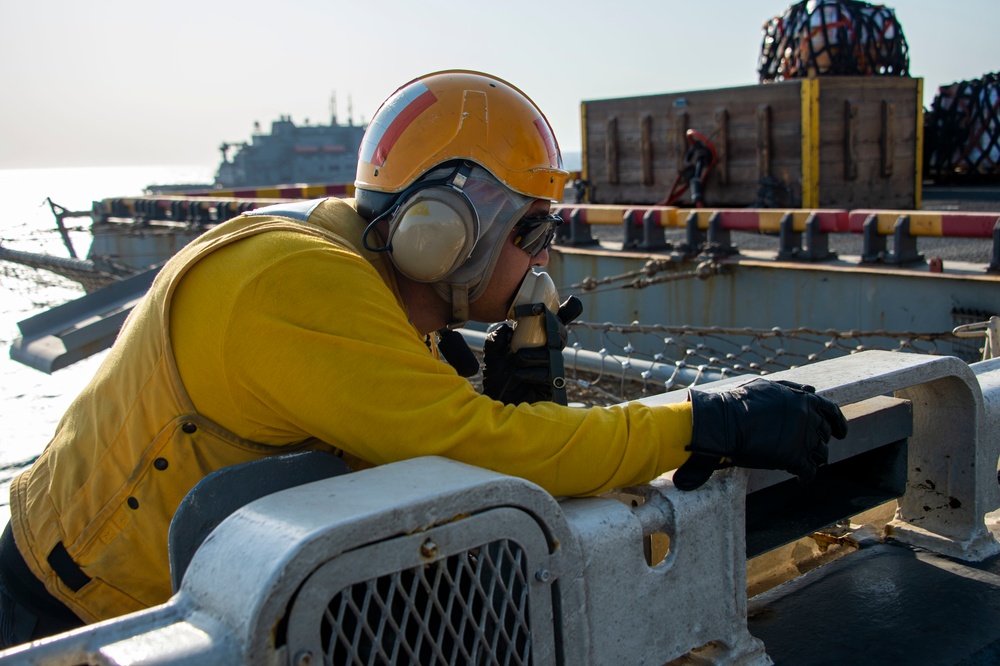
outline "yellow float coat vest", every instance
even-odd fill
[[[318,225],[272,217],[242,217],[214,228],[190,243],[165,265],[143,300],[129,316],[112,351],[89,384],[60,421],[56,435],[33,466],[14,480],[11,489],[12,530],[26,563],[51,592],[86,622],[98,621],[162,603],[171,595],[166,539],[169,522],[181,500],[200,479],[214,470],[270,455],[308,448],[334,448],[314,439],[296,445],[270,446],[240,438],[197,413],[179,377],[171,348],[168,319],[173,294],[180,278],[201,258],[226,245],[255,234],[283,230],[313,235],[342,246],[353,247],[341,236]],[[57,575],[48,560],[68,556],[91,580],[75,591]],[[346,205],[347,211],[326,221],[334,227],[338,219],[346,235],[354,235],[360,221]],[[392,284],[385,266],[380,266],[383,279]]]

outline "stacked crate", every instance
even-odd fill
[[[613,204],[653,204],[662,202],[685,167],[688,129],[696,130],[713,142],[718,160],[705,182],[704,197],[707,206],[882,208],[914,209],[920,206],[921,159],[923,135],[922,78],[830,76],[799,79],[739,87],[582,102],[583,178],[587,182],[589,202]]]

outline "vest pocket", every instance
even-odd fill
[[[154,439],[144,452],[124,484],[120,485],[73,545],[67,542],[66,549],[85,575],[109,584],[146,605],[164,603],[171,595],[171,581],[167,550],[167,537],[170,523],[180,502],[195,484],[212,471],[267,456],[307,448],[319,448],[317,440],[286,447],[267,446],[240,439],[201,416],[188,414],[175,417]]]

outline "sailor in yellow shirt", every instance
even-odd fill
[[[404,85],[385,102],[369,125],[359,155],[356,199],[293,202],[260,209],[219,225],[188,245],[166,264],[140,305],[133,311],[106,361],[60,422],[54,437],[37,462],[11,485],[11,522],[0,541],[0,644],[7,646],[166,602],[171,593],[167,530],[180,502],[199,480],[216,470],[309,448],[336,454],[355,468],[428,455],[443,456],[531,480],[555,495],[587,495],[642,482],[679,467],[674,483],[687,490],[701,485],[721,463],[782,469],[808,477],[825,461],[827,440],[846,433],[840,409],[803,387],[759,380],[718,395],[692,392],[689,403],[655,407],[633,404],[583,410],[552,403],[551,373],[524,372],[524,365],[548,366],[561,347],[512,352],[510,327],[497,329],[487,343],[483,395],[437,355],[436,334],[471,321],[494,322],[506,319],[514,296],[532,269],[545,266],[557,219],[549,214],[567,179],[553,131],[540,111],[522,92],[500,79],[476,72],[450,71],[427,75]],[[571,300],[560,309],[558,328],[580,312]]]

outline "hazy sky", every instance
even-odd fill
[[[217,165],[221,141],[248,141],[255,120],[266,130],[279,115],[291,115],[296,122],[329,120],[331,94],[336,93],[339,118],[346,120],[350,98],[356,123],[371,118],[381,101],[401,84],[422,73],[447,68],[480,69],[509,80],[533,97],[550,119],[564,151],[580,150],[579,106],[582,100],[755,84],[762,23],[792,4],[781,0],[534,1],[463,2],[431,0],[352,2],[332,0],[169,0],[0,0],[0,168],[153,164]],[[925,79],[925,106],[940,85],[1000,70],[1000,0],[899,0],[893,4],[909,44],[912,74]]]

